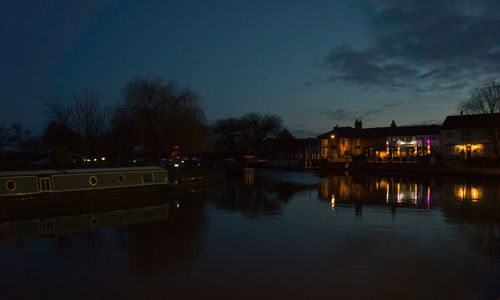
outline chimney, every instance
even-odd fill
[[[396,124],[394,120],[392,120],[390,127],[393,128],[397,127],[396,126]]]
[[[361,119],[357,120],[359,119],[356,119],[355,124],[355,129],[357,130],[361,130],[362,128],[362,123]]]

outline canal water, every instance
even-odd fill
[[[413,299],[500,299],[500,189],[498,181],[460,178],[392,176],[375,174],[351,176],[347,174],[314,175],[306,173],[247,169],[243,174],[233,176],[224,184],[175,199],[166,199],[165,204],[149,208],[116,208],[96,215],[62,216],[66,229],[59,232],[45,226],[45,236],[40,232],[14,239],[8,233],[0,244],[0,299],[23,298],[58,298],[97,299],[106,298],[165,299],[306,299],[310,298]],[[115,220],[94,228],[96,218]],[[29,225],[29,219],[15,222]]]

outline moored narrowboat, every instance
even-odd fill
[[[44,170],[0,172],[0,197],[7,197],[11,196],[20,197],[39,194],[77,192],[109,189],[116,190],[130,188],[154,186],[166,186],[168,183],[168,177],[167,170],[159,167],[150,167],[112,168],[80,169]]]

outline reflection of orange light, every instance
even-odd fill
[[[335,197],[332,193],[331,200],[331,209],[334,210],[335,208]]]
[[[401,203],[402,197],[400,193],[400,183],[398,183],[397,186],[397,200],[398,204],[400,201]]]
[[[474,202],[478,202],[482,197],[482,193],[480,188],[478,187],[471,187],[471,200]]]
[[[386,203],[390,202],[389,201],[389,184],[387,184],[386,187]]]
[[[254,179],[253,168],[249,168],[251,169],[247,169],[245,173],[245,184],[249,185],[253,185],[254,183]]]
[[[465,187],[463,186],[458,186],[458,190],[457,191],[456,196],[462,200],[465,199],[466,191]]]
[[[416,183],[414,186],[414,202],[416,206],[417,204],[418,195],[417,191],[418,187]]]

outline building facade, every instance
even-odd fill
[[[362,128],[362,120],[355,120],[355,127],[340,127],[336,126],[330,131],[318,136],[319,142],[319,152],[321,158],[333,161],[350,161],[352,157],[362,155],[371,161],[398,160],[415,160],[419,157],[440,152],[440,125],[407,126],[398,127],[393,120],[390,127]]]
[[[442,150],[443,155],[447,158],[453,158],[466,159],[476,157],[488,157],[496,154],[499,146],[500,134],[500,112],[493,114],[462,115],[454,116],[447,116],[444,122],[441,130]]]

